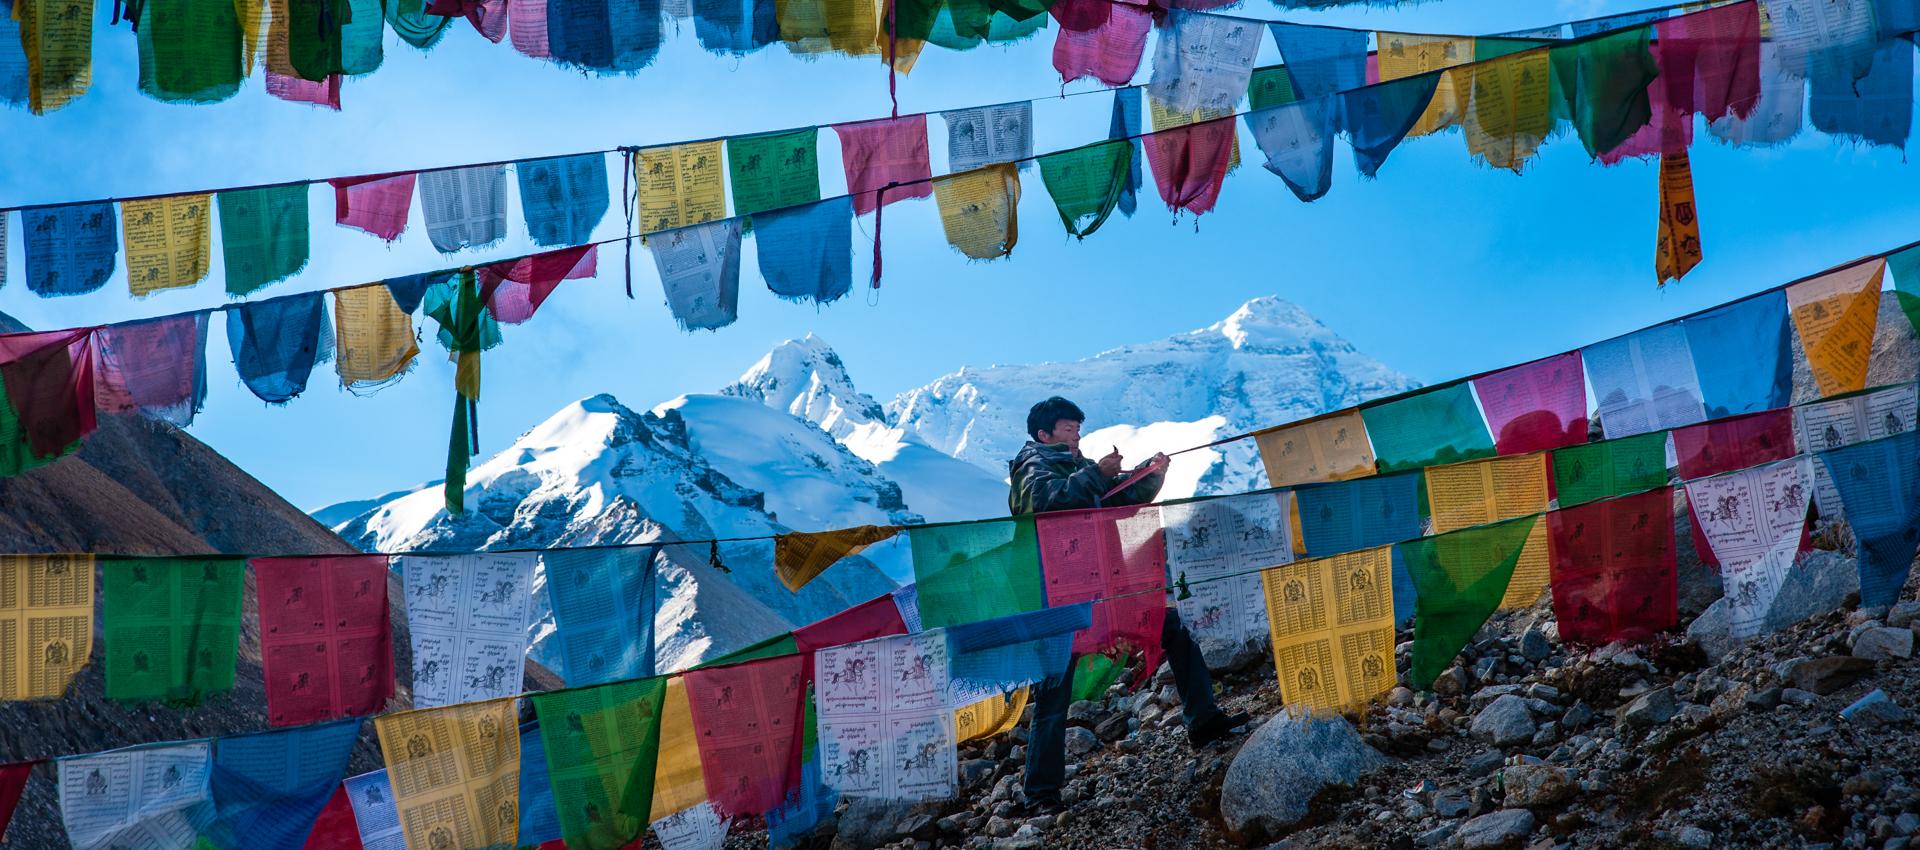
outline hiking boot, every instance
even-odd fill
[[[1202,748],[1235,734],[1250,721],[1249,715],[1242,713],[1228,714],[1223,712],[1215,714],[1189,730],[1190,747],[1197,749]]]
[[[1027,817],[1054,815],[1062,811],[1065,807],[1061,799],[1057,796],[1047,796],[1036,798],[1028,798],[1023,793],[1016,803],[1016,812],[1022,816]]]

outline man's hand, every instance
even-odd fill
[[[1152,468],[1162,470],[1166,469],[1170,462],[1170,458],[1164,453],[1156,453],[1140,468]]]
[[[1110,478],[1120,475],[1124,461],[1116,446],[1105,456],[1098,461],[1098,467],[1103,474]]]

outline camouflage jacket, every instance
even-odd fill
[[[1156,498],[1164,480],[1164,471],[1151,474],[1108,499],[1102,500],[1102,495],[1124,478],[1111,478],[1103,474],[1095,462],[1060,444],[1045,444],[1029,441],[1010,463],[1009,510],[1015,515],[1077,509],[1145,504]]]

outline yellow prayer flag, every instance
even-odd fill
[[[775,0],[775,15],[781,39],[795,54],[813,54],[834,51],[856,56],[881,53],[884,40],[880,31],[878,10],[873,0]]]
[[[656,232],[725,218],[723,141],[710,141],[641,150],[634,159],[642,233]]]
[[[1689,157],[1685,149],[1662,154],[1659,175],[1660,184],[1659,217],[1656,250],[1656,270],[1659,286],[1682,277],[1703,259]]]
[[[1376,473],[1375,460],[1362,418],[1357,411],[1349,411],[1256,434],[1256,442],[1271,485],[1278,487],[1307,483],[1350,479]]]
[[[1474,62],[1475,39],[1402,33],[1376,32],[1379,79],[1385,82]],[[1469,95],[1472,71],[1450,72],[1441,75],[1431,101],[1407,135],[1422,136],[1458,124]]]
[[[1029,689],[1024,687],[1004,697],[991,697],[956,710],[954,714],[956,737],[957,742],[993,737],[1011,730],[1019,721],[1028,701]]]
[[[1435,534],[1544,512],[1549,508],[1547,458],[1545,452],[1429,467],[1424,472]],[[1532,606],[1549,584],[1551,556],[1546,521],[1536,521],[1519,558],[1501,605],[1505,610]]]
[[[1518,171],[1544,141],[1552,127],[1550,108],[1550,58],[1548,49],[1533,49],[1473,65],[1469,104],[1463,125],[1469,151],[1492,166]]]
[[[27,57],[29,85],[29,108],[35,114],[42,114],[62,107],[85,92],[90,87],[92,58],[91,53],[94,4],[91,0],[15,0],[14,13],[20,25],[22,46]]]
[[[691,717],[688,693],[682,677],[674,676],[667,681],[661,719],[659,748],[654,781],[650,823],[705,802],[707,797],[695,728]]]
[[[211,195],[200,194],[121,202],[122,231],[130,291],[136,296],[144,296],[160,290],[194,285],[206,276],[209,265]]]
[[[1791,316],[1807,357],[1808,364],[1822,397],[1864,389],[1879,310],[1879,302],[1886,262],[1884,258],[1877,258],[1788,287],[1786,293]]]
[[[94,561],[92,555],[16,555],[0,558],[0,629],[6,633],[7,651],[0,657],[0,701],[61,699],[74,675],[86,664],[91,651],[94,591]]]
[[[901,530],[896,526],[863,526],[813,533],[793,532],[780,535],[775,539],[775,563],[777,575],[788,589],[795,592],[841,559],[857,554],[872,544],[891,538]]]
[[[380,383],[392,379],[405,371],[418,353],[410,315],[402,312],[385,285],[374,284],[335,291],[336,368],[344,386]]]
[[[942,225],[949,243],[970,259],[988,260],[1010,255],[1018,239],[1017,206],[1020,195],[1020,182],[1016,166],[1012,163],[1000,163],[940,178],[932,182]]]
[[[241,71],[243,76],[250,76],[255,66],[256,58],[260,55],[263,35],[263,25],[267,19],[267,3],[263,0],[233,0],[241,34]]]
[[[410,848],[466,848],[513,846],[517,838],[520,753],[515,697],[378,716],[375,722],[405,843]]]
[[[1275,567],[1262,572],[1276,668],[1284,704],[1318,712],[1348,712],[1364,710],[1369,701],[1390,689],[1395,681],[1391,546],[1381,547]]]

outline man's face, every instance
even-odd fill
[[[1057,420],[1052,431],[1042,431],[1037,433],[1038,441],[1043,444],[1062,444],[1067,446],[1078,455],[1081,432],[1081,422],[1073,420],[1063,419]]]

